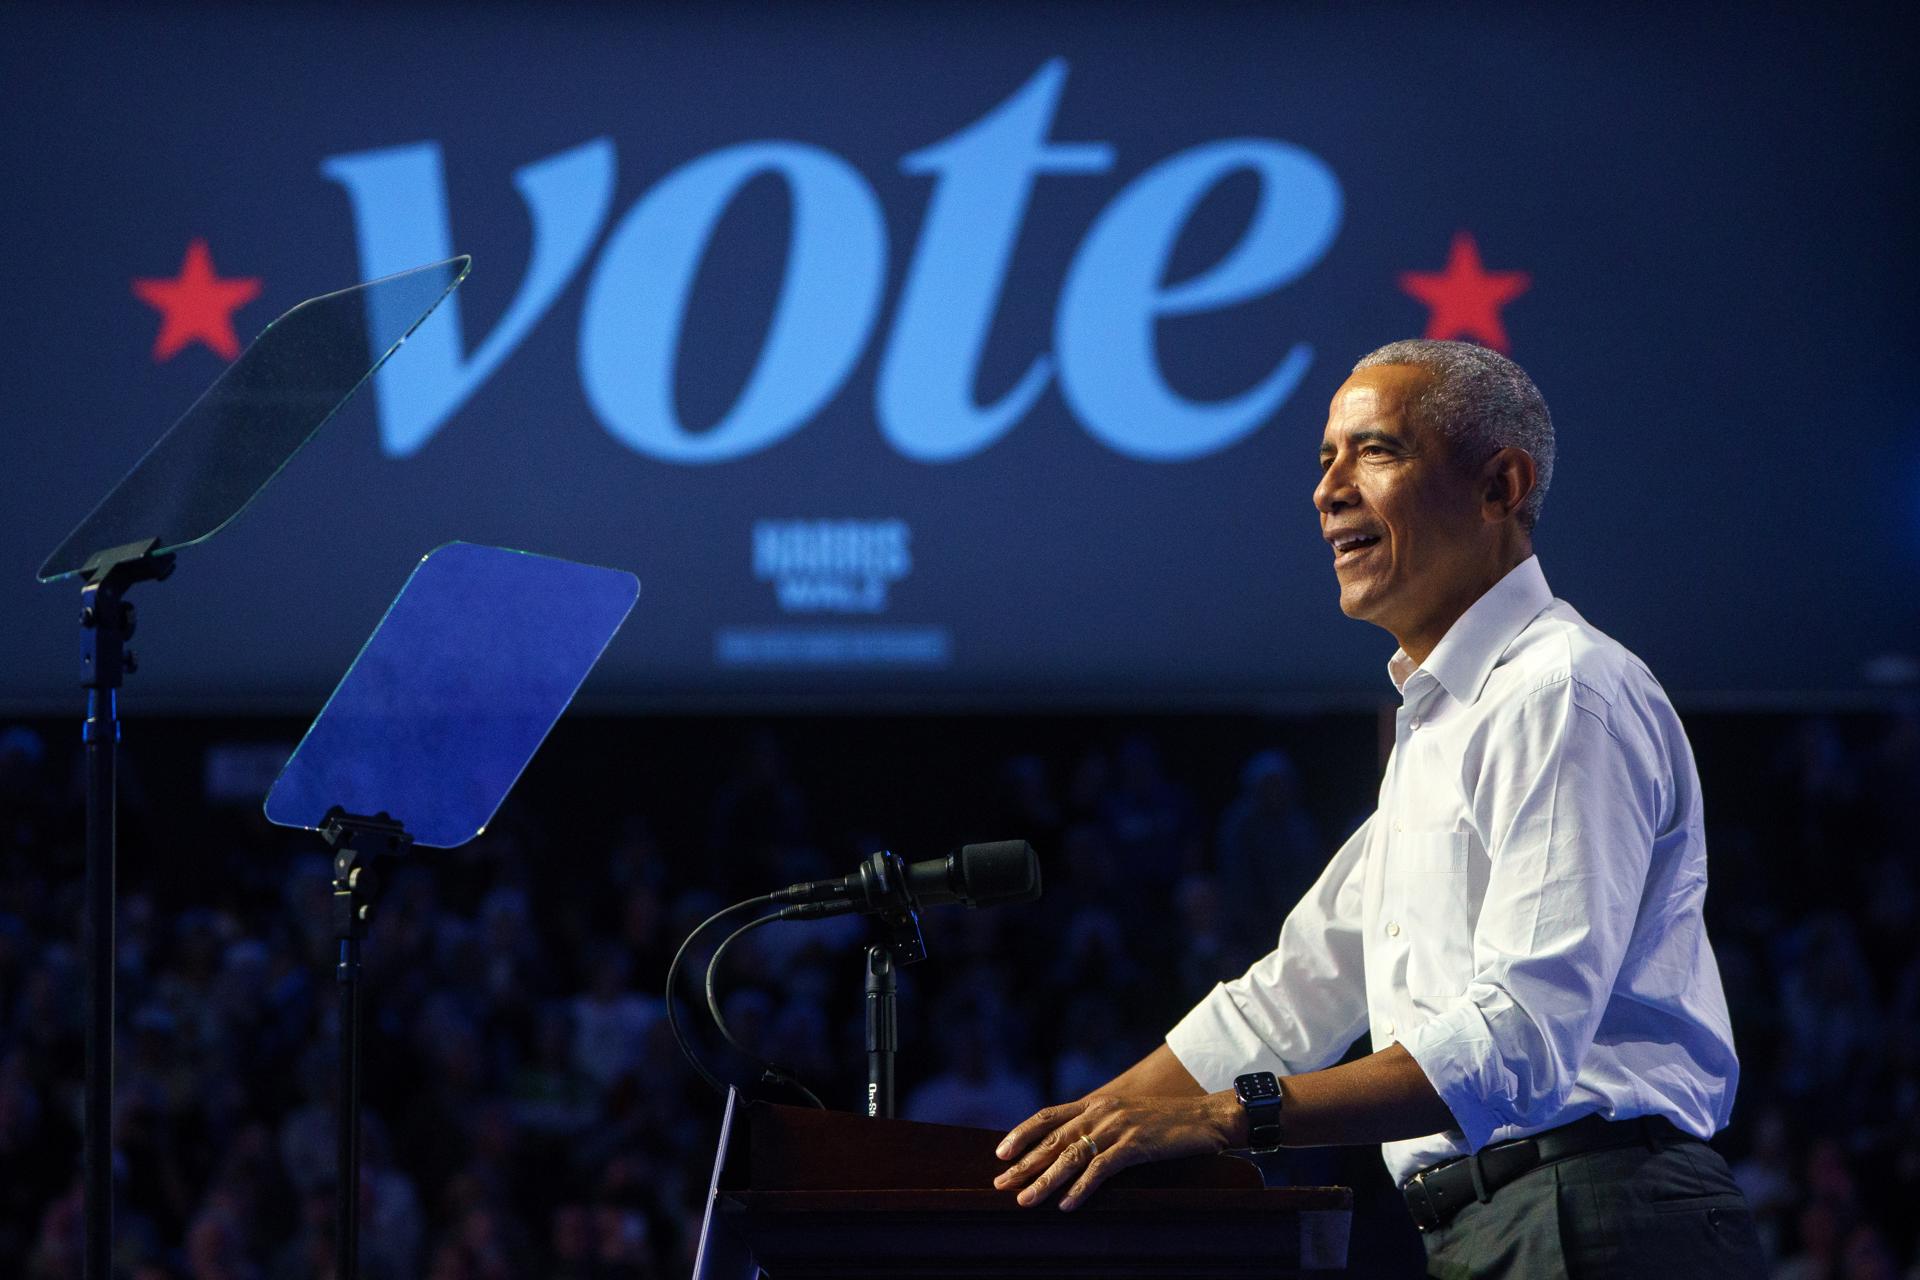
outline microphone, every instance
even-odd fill
[[[771,894],[772,901],[789,905],[779,913],[785,919],[810,919],[855,912],[884,913],[957,902],[971,908],[1034,900],[1041,895],[1041,876],[1037,854],[1026,841],[1012,840],[967,845],[948,855],[907,864],[890,851],[875,852],[853,874],[842,878],[795,883]]]

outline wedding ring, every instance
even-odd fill
[[[1086,1146],[1088,1153],[1087,1159],[1089,1163],[1098,1155],[1098,1144],[1091,1134],[1083,1134],[1078,1141]]]

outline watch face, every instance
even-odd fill
[[[1236,1094],[1242,1102],[1250,1102],[1268,1099],[1278,1099],[1281,1095],[1277,1077],[1271,1072],[1258,1072],[1238,1077],[1235,1081]]]

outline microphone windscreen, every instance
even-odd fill
[[[1013,840],[967,845],[960,849],[957,861],[963,901],[974,907],[1037,899],[1041,893],[1041,875],[1037,854],[1026,841]]]

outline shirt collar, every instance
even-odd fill
[[[1425,670],[1458,702],[1469,703],[1476,699],[1501,654],[1518,634],[1554,600],[1536,556],[1530,556],[1479,597],[1451,626],[1423,665],[1416,666],[1403,650],[1397,650],[1387,665],[1390,679],[1403,694],[1408,680],[1418,671]]]

